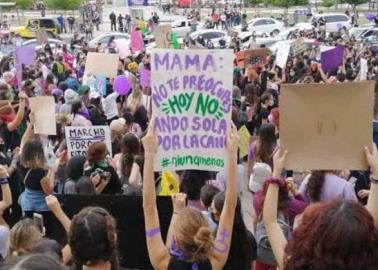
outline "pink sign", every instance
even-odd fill
[[[144,46],[142,34],[141,32],[135,29],[133,30],[132,30],[130,34],[131,44],[130,43],[131,51],[134,53],[138,51],[142,51],[144,50]]]
[[[150,87],[151,83],[151,71],[149,69],[143,68],[140,71],[140,84],[143,88],[148,87]]]

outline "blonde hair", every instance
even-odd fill
[[[19,221],[12,228],[10,232],[10,249],[12,256],[18,256],[23,254],[26,252],[38,242],[43,238],[39,229],[33,221],[33,220],[27,218]]]
[[[133,89],[132,92],[130,96],[130,100],[128,106],[127,106],[132,113],[136,113],[135,112],[142,103],[142,100],[143,94],[139,87],[135,85],[135,88],[133,85]]]
[[[189,261],[196,262],[203,261],[208,259],[211,249],[213,245],[213,239],[212,234],[207,221],[204,217],[200,211],[188,208],[186,208],[181,212],[176,220],[175,225],[175,238],[179,249],[184,252],[185,256]]]

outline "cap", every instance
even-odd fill
[[[113,131],[118,132],[122,132],[126,123],[126,120],[123,118],[118,118],[120,119],[116,119],[111,122],[110,126],[110,130]]]
[[[96,99],[100,97],[101,96],[99,92],[95,91],[91,91],[89,95],[89,98],[92,99]]]
[[[59,97],[63,96],[63,91],[61,89],[57,88],[56,88],[52,90],[51,94],[54,96]]]
[[[249,181],[249,189],[253,192],[257,192],[261,190],[265,181],[266,178],[272,174],[272,172],[271,168],[268,164],[259,162],[257,162],[254,166]]]
[[[83,95],[88,92],[89,92],[90,88],[88,85],[80,85],[78,89],[78,93],[79,95]]]

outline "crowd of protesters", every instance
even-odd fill
[[[228,166],[226,172],[185,171],[154,174],[153,165],[157,150],[157,137],[153,130],[154,122],[151,103],[151,87],[141,87],[139,70],[150,69],[150,55],[144,51],[119,59],[118,74],[127,75],[132,91],[125,97],[113,90],[113,80],[107,78],[104,93],[97,89],[95,76],[85,73],[85,62],[89,49],[85,41],[73,37],[71,46],[45,46],[38,51],[35,65],[22,67],[22,81],[18,80],[14,62],[2,68],[0,88],[0,182],[2,197],[0,204],[0,256],[4,269],[63,269],[67,266],[76,269],[120,269],[117,247],[118,234],[122,234],[113,218],[106,209],[95,207],[84,208],[71,220],[67,217],[54,194],[72,194],[85,195],[118,194],[142,196],[145,221],[145,231],[150,262],[155,269],[172,270],[193,269],[271,270],[275,269],[354,270],[375,270],[378,263],[378,153],[375,145],[367,145],[364,150],[370,169],[366,171],[286,171],[284,166],[287,152],[279,147],[279,99],[281,84],[312,83],[348,83],[361,80],[361,57],[367,61],[367,80],[378,80],[378,49],[375,45],[356,40],[343,31],[328,34],[316,29],[293,32],[291,39],[305,38],[313,40],[305,51],[297,55],[291,53],[284,68],[277,67],[274,52],[267,56],[266,62],[241,68],[235,62],[233,68],[233,100],[232,117],[227,136],[227,152]],[[104,126],[110,126],[113,156],[109,158],[106,144],[99,142],[90,144],[86,156],[69,157],[64,130],[68,126]],[[35,116],[30,111],[28,99],[36,96],[52,96],[55,100],[57,131],[55,136],[41,136],[34,133]],[[179,187],[179,193],[172,194],[173,211],[168,235],[164,243],[161,233],[156,202],[156,180],[166,181],[169,176]],[[319,57],[321,45],[343,45],[345,49],[342,64],[338,67],[325,72]],[[236,131],[244,125],[256,139],[250,142],[248,157],[238,157],[239,136]],[[57,219],[67,232],[68,242],[64,248],[52,239],[52,219]],[[253,193],[253,217],[244,216],[242,195],[246,192]],[[378,101],[371,116],[374,142],[378,144]],[[45,223],[45,235],[32,219],[36,214],[42,216]],[[118,52],[112,39],[106,47],[96,50],[106,53]],[[236,36],[230,46],[236,53],[242,49]],[[112,30],[117,30],[116,13],[110,16]],[[125,19],[121,14],[117,26],[127,30]],[[232,25],[226,14],[225,29]],[[247,230],[246,220],[253,225],[253,231]]]

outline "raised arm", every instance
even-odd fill
[[[166,270],[168,266],[170,258],[169,251],[165,246],[161,235],[160,226],[156,202],[156,196],[154,176],[154,161],[157,150],[157,137],[154,133],[154,121],[151,121],[146,135],[142,140],[145,152],[143,191],[143,207],[145,222],[145,230],[148,252],[151,263],[154,269],[159,270]]]
[[[17,114],[15,118],[12,122],[8,123],[7,126],[8,130],[11,132],[15,131],[17,128],[21,123],[24,117],[25,109],[25,104],[27,97],[27,96],[24,92],[20,92],[19,95],[20,103],[19,101],[19,106]]]
[[[8,181],[8,178],[9,176],[5,167],[1,165],[0,166],[0,182],[2,193],[2,199],[0,202],[0,212],[2,212],[12,205],[12,196],[10,188]]]
[[[229,128],[227,136],[228,167],[228,177],[229,177],[226,190],[224,207],[223,207],[220,219],[217,233],[213,248],[214,260],[211,261],[214,269],[222,269],[227,261],[231,240],[232,231],[234,222],[235,209],[237,202],[237,178],[236,174],[237,168],[237,153],[239,141],[239,137],[236,130],[236,127],[232,124]]]
[[[368,147],[365,147],[365,152],[367,160],[371,170],[371,183],[370,192],[367,204],[367,209],[373,217],[376,228],[378,225],[378,154],[377,147],[373,142],[372,150],[368,149]]]
[[[268,238],[278,265],[280,269],[284,269],[283,265],[284,251],[287,241],[277,221],[277,210],[278,204],[279,188],[278,183],[280,180],[282,171],[283,171],[285,160],[287,153],[280,150],[278,150],[275,154],[273,158],[274,165],[274,169],[271,182],[269,185],[265,199],[263,209],[263,220],[266,230]]]
[[[67,216],[62,209],[60,204],[56,197],[54,195],[50,195],[45,198],[48,208],[52,211],[56,218],[57,218],[64,228],[67,234],[69,232],[71,224],[71,221]]]

